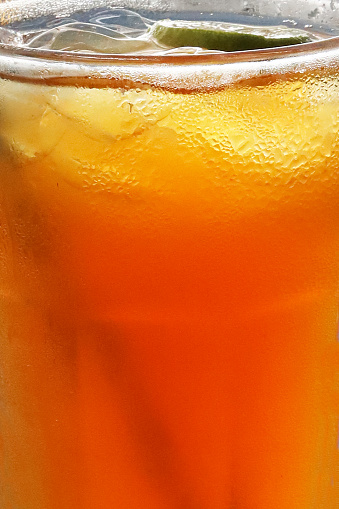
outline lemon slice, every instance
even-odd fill
[[[150,30],[151,35],[156,42],[161,45],[172,48],[183,47],[197,47],[209,50],[218,50],[227,52],[259,49],[285,46],[311,42],[313,39],[308,32],[283,26],[254,26],[220,22],[192,21],[182,21],[162,20],[155,23]]]

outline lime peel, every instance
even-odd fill
[[[192,21],[187,21],[179,20],[175,21],[169,20],[159,20],[150,29],[151,37],[155,40],[157,44],[171,48],[186,47],[197,47],[209,50],[217,50],[226,52],[250,50],[279,47],[304,43],[314,40],[308,32],[298,29],[291,28],[284,26],[253,26],[222,22]]]

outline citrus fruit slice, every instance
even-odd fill
[[[162,20],[156,22],[150,29],[151,35],[158,44],[173,48],[182,47],[198,47],[209,50],[218,50],[227,52],[277,47],[299,44],[313,41],[314,40],[308,32],[298,29],[291,28],[284,26],[254,26],[220,22],[192,21],[182,21]]]

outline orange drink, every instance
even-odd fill
[[[0,445],[0,507],[8,509],[336,509],[339,502],[339,457],[338,446],[339,386],[338,299],[339,287],[339,42],[331,39],[291,48],[227,54],[116,56],[45,54],[34,49],[10,50],[5,47],[0,52],[0,299]]]

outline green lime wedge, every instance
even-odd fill
[[[183,47],[197,47],[209,50],[218,50],[227,52],[259,49],[286,46],[310,42],[314,39],[305,31],[282,26],[254,26],[244,25],[222,22],[188,21],[182,21],[162,20],[155,23],[150,30],[151,35],[156,42],[161,45],[172,48]]]

